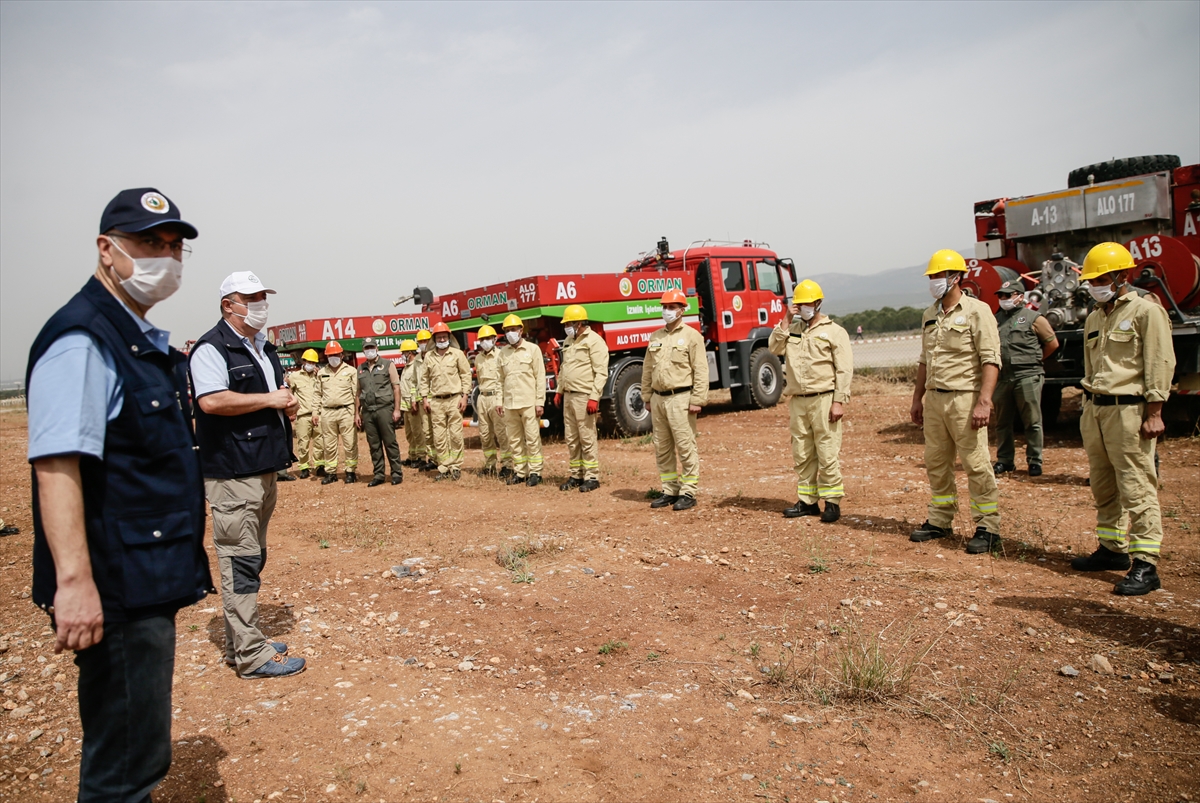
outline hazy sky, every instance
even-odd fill
[[[275,289],[270,320],[377,314],[417,283],[441,292],[541,273],[615,271],[665,234],[676,247],[704,237],[765,240],[807,273],[866,273],[922,262],[939,247],[968,247],[973,241],[972,202],[1064,188],[1069,169],[1113,157],[1173,152],[1189,163],[1200,160],[1200,3],[737,3],[549,4],[1,2],[0,15],[0,379],[20,378],[35,332],[93,271],[98,218],[107,201],[123,187],[156,186],[201,230],[180,292],[149,315],[180,345],[215,322],[219,281],[231,270],[253,269]]]

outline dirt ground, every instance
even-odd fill
[[[1066,561],[1094,549],[1094,517],[1077,426],[1048,434],[1045,476],[1002,478],[1003,555],[967,556],[958,541],[911,545],[907,532],[924,519],[927,494],[919,431],[908,423],[908,389],[863,381],[848,413],[842,459],[847,493],[840,523],[782,519],[780,511],[795,499],[784,407],[744,413],[717,402],[700,418],[701,498],[693,512],[650,511],[646,497],[656,478],[651,444],[602,440],[602,489],[587,495],[559,492],[567,460],[562,442],[547,443],[547,484],[507,487],[473,473],[483,460],[474,441],[461,482],[441,484],[407,469],[401,487],[294,482],[281,485],[260,601],[266,632],[310,660],[305,674],[283,680],[243,681],[222,664],[220,602],[215,597],[178,613],[173,767],[156,801],[800,801],[1171,801],[1200,799],[1200,440],[1175,436],[1161,445],[1166,546],[1160,569],[1166,589],[1136,600],[1112,595],[1116,574],[1078,576]],[[46,618],[28,600],[32,544],[24,414],[0,414],[0,516],[23,532],[0,540],[0,800],[73,800],[80,740],[71,657],[54,655]],[[970,534],[963,474],[957,534]],[[1078,399],[1067,398],[1063,420],[1078,416]]]

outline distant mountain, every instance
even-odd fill
[[[924,308],[933,302],[928,291],[928,282],[923,278],[924,265],[887,270],[870,275],[854,275],[842,273],[828,273],[802,276],[798,268],[797,279],[811,278],[821,286],[825,297],[821,311],[835,315],[844,315],[860,311],[879,309],[886,306],[894,308],[909,306]],[[973,255],[973,251],[959,251],[969,258]]]

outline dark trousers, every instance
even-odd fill
[[[1015,443],[1014,439],[1015,417],[1019,415],[1023,424],[1026,440],[1026,458],[1029,465],[1041,465],[1043,458],[1044,435],[1041,408],[1041,396],[1045,378],[1041,374],[1017,378],[1000,376],[994,392],[993,400],[997,423],[997,461],[1011,465],[1015,464]]]
[[[168,772],[171,762],[171,706],[175,648],[175,619],[173,614],[117,624],[105,623],[101,643],[76,653],[75,662],[79,669],[78,697],[83,737],[78,802],[144,803]]]
[[[402,468],[400,464],[400,454],[392,417],[393,407],[382,407],[374,410],[362,409],[361,415],[373,465],[374,478],[384,479],[385,475],[384,450],[391,467],[392,476],[402,476]]]

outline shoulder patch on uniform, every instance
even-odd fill
[[[1022,324],[1026,323],[1028,319],[1024,316],[1023,315],[1017,318],[1017,322],[1018,324]]]
[[[816,337],[820,339],[826,340],[830,339],[828,334],[823,332],[818,332],[820,333],[817,333]]]
[[[652,350],[658,350],[662,348],[663,342],[661,341],[651,341],[648,347]]]
[[[1118,328],[1123,331],[1129,331],[1132,327],[1132,323],[1129,319],[1121,321],[1118,325]]]
[[[955,325],[962,325],[966,323],[966,318],[962,315],[958,315],[954,320]]]

